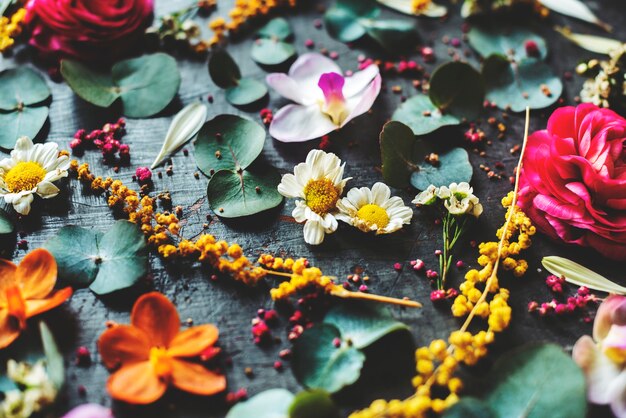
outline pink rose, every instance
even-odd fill
[[[153,0],[28,0],[26,23],[30,25],[32,32],[30,43],[45,55],[57,58],[69,57],[83,61],[95,60],[100,61],[115,59],[127,54],[141,37],[143,31],[152,20]]]
[[[626,120],[610,110],[599,108],[591,104],[582,104],[576,107],[563,107],[555,110],[548,121],[547,129],[535,132],[529,137],[521,175],[519,205],[542,231],[554,239],[560,239],[567,243],[592,247],[607,257],[618,260],[626,260],[626,165],[623,145],[626,140]]]

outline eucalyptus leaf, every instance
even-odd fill
[[[502,27],[487,27],[473,26],[468,35],[469,44],[483,57],[487,57],[493,54],[498,54],[506,56],[512,60],[519,61],[528,57],[526,49],[526,41],[532,41],[537,45],[538,54],[535,58],[542,60],[546,58],[548,52],[546,43],[544,39],[532,32],[522,28]]]
[[[56,389],[58,390],[63,386],[65,379],[64,363],[62,354],[60,353],[54,337],[46,324],[42,320],[39,325],[43,348],[45,355],[47,372]]]
[[[553,256],[547,256],[542,259],[542,264],[550,273],[560,277],[564,277],[567,282],[580,286],[585,286],[591,289],[610,293],[626,295],[626,288],[583,266],[573,261],[563,257]]]
[[[450,185],[453,182],[470,182],[473,172],[469,159],[467,151],[462,148],[454,148],[449,151],[439,154],[439,164],[434,166],[424,161],[424,158],[420,159],[414,157],[417,162],[418,168],[411,175],[410,182],[417,190],[426,190],[431,183],[437,187]],[[429,153],[428,149],[424,147],[424,157]]]
[[[382,165],[382,172],[385,182],[392,187],[402,188],[409,185],[409,177],[415,166],[410,158],[415,142],[415,137],[413,131],[406,125],[397,121],[390,121],[384,125],[380,135],[380,142]]]
[[[47,118],[49,109],[44,102],[50,98],[51,92],[44,79],[35,71],[28,67],[20,67],[0,72],[0,127],[0,148],[11,150],[20,136],[36,137],[39,132],[44,125]]]
[[[343,303],[332,308],[325,317],[323,322],[335,326],[340,332],[343,340],[347,341],[357,349],[363,349],[390,333],[400,330],[409,330],[406,325],[394,319],[384,307],[376,306],[372,304],[356,303]]]
[[[81,287],[89,286],[93,292],[100,295],[107,294],[134,286],[143,277],[148,273],[148,251],[143,234],[137,225],[128,221],[120,220],[104,233],[75,226],[67,226],[62,228],[57,235],[46,242],[45,246],[53,255],[57,262],[60,282]]]
[[[238,403],[229,410],[225,418],[248,418],[252,417],[259,418],[289,418],[289,409],[293,402],[295,397],[292,393],[284,389],[269,389],[254,396],[248,400]]]
[[[14,224],[12,220],[9,216],[7,212],[2,209],[0,209],[0,236],[14,233],[15,232],[15,228]]]
[[[226,88],[225,93],[227,101],[236,106],[245,106],[256,102],[265,97],[268,93],[266,85],[261,82],[251,78],[241,78],[236,86]]]
[[[377,2],[397,11],[405,14],[417,16],[438,17],[442,17],[446,15],[448,11],[446,7],[437,4],[433,2],[426,3],[424,7],[415,8],[412,1],[402,0],[377,0]]]
[[[483,397],[484,401],[490,406],[495,418],[525,417],[530,418],[585,418],[587,408],[585,379],[582,371],[560,347],[552,344],[541,344],[527,346],[501,357],[486,378],[489,386]]]
[[[512,63],[502,55],[495,54],[488,57],[483,64],[482,71],[486,86],[486,99],[496,104],[499,108],[504,109],[510,108],[513,112],[521,112],[527,107],[534,109],[544,108],[556,102],[561,95],[563,87],[561,80],[553,73],[551,68],[544,62],[534,59],[524,59],[516,63]]]
[[[461,120],[453,115],[448,113],[442,114],[436,106],[434,106],[429,97],[423,94],[419,94],[410,98],[400,105],[392,115],[392,120],[399,121],[410,127],[414,135],[423,135],[434,131],[444,126],[451,126],[460,124]]]
[[[207,176],[211,176],[211,171],[216,172],[223,169],[231,170],[235,172],[241,168],[246,170],[262,152],[266,136],[265,130],[257,123],[242,117],[234,115],[219,115],[204,124],[198,134],[194,152],[198,168]]]
[[[573,33],[568,28],[558,27],[555,30],[574,43],[584,49],[591,52],[608,55],[612,51],[622,47],[623,43],[621,41],[605,37],[577,33]]]
[[[483,104],[485,91],[483,81],[479,72],[467,63],[455,62],[449,62],[438,67],[432,75],[430,81],[429,96],[433,104],[441,111],[445,114],[449,113],[458,118],[474,119],[480,114]]]
[[[65,60],[61,61],[61,73],[68,84],[79,97],[99,107],[110,107],[117,99],[121,100],[123,108],[123,114],[129,117],[138,118],[149,117],[162,111],[172,100],[178,92],[181,80],[175,59],[165,53],[156,53],[118,62],[112,67],[110,72],[97,71],[79,62]]]
[[[323,390],[310,390],[306,391],[303,391],[297,394],[289,409],[289,418],[340,418],[341,415],[339,410],[328,393]]]
[[[608,31],[611,31],[611,26],[600,20],[583,1],[579,0],[538,0],[542,5],[552,10],[570,17],[572,17],[591,23],[598,25]]]
[[[445,411],[441,418],[496,418],[488,404],[476,398],[466,396]]]
[[[172,154],[195,136],[206,121],[207,113],[207,107],[200,102],[193,102],[179,111],[172,121],[169,127],[163,144],[159,153],[152,164],[151,168],[153,169],[163,162],[168,156]]]
[[[211,56],[209,62],[209,74],[214,83],[219,87],[223,89],[236,86],[241,78],[241,73],[238,66],[230,54],[224,50],[216,50]]]
[[[263,166],[252,169],[236,171],[226,170],[221,170],[215,173],[208,183],[207,194],[210,207],[219,217],[232,218],[253,215],[276,207],[282,202],[283,196],[276,190],[282,176],[272,167]]]
[[[389,51],[407,50],[418,42],[419,38],[415,25],[412,21],[395,19],[391,20],[371,19],[364,19],[360,21],[365,28],[368,35],[382,46]]]
[[[293,34],[293,32],[289,23],[286,19],[279,17],[271,20],[263,27],[257,32],[257,36],[262,38],[271,39],[276,39],[282,41],[289,39]]]
[[[255,40],[251,49],[251,56],[254,61],[260,64],[270,66],[275,65],[279,65],[293,58],[296,54],[296,50],[292,44],[281,41],[277,39],[260,38]]]
[[[342,336],[337,328],[329,324],[321,323],[305,330],[303,334],[296,340],[293,350],[292,367],[294,374],[300,383],[309,388],[326,390],[330,393],[335,393],[344,387],[352,384],[357,381],[365,360],[365,355],[356,348],[342,343],[339,348],[334,345],[334,341]]]

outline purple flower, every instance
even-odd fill
[[[97,404],[83,404],[73,409],[61,418],[114,418],[114,417],[110,409],[104,407]]]
[[[371,65],[349,77],[343,77],[341,70],[334,61],[320,54],[310,53],[300,56],[291,67],[288,74],[280,73],[269,74],[266,79],[269,86],[282,96],[295,102],[280,109],[275,115],[269,129],[270,135],[281,142],[300,142],[320,137],[343,127],[351,120],[367,112],[373,104],[380,91],[381,79],[377,65]]]

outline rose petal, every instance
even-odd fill
[[[126,402],[132,404],[150,404],[162,397],[168,387],[162,380],[158,378],[154,372],[151,364],[147,361],[143,361],[125,366],[110,376],[107,382],[107,389],[109,393],[114,399]]]
[[[192,357],[200,355],[205,349],[215,344],[219,335],[219,331],[214,325],[206,324],[207,325],[196,326],[179,333],[171,342],[168,351],[168,355],[176,357]]]
[[[572,354],[573,359],[582,369],[586,376],[588,391],[588,401],[598,404],[606,404],[610,402],[610,398],[608,389],[619,374],[620,370],[613,362],[600,351],[592,339],[588,336],[583,336],[578,340],[574,346]]]
[[[169,299],[160,293],[156,292],[152,292],[142,296],[136,301],[131,314],[131,323],[146,333],[150,341],[150,345],[165,348],[169,347],[170,343],[178,333],[180,328],[180,321],[178,313],[175,307]]]
[[[313,139],[318,138],[331,132],[338,128],[327,116],[322,113],[318,105],[314,104],[309,106],[293,105],[288,105],[280,109],[275,115],[268,131],[272,137],[282,142],[301,142]]]
[[[348,99],[346,105],[350,110],[348,115],[341,125],[342,128],[344,126],[353,119],[367,112],[373,105],[380,91],[382,79],[379,73],[374,79],[372,83],[365,88],[362,92]]]
[[[215,373],[198,364],[176,359],[172,359],[172,384],[180,389],[190,393],[207,396],[219,393],[226,389],[226,380],[224,376]]]
[[[98,350],[105,366],[110,369],[127,364],[149,360],[150,347],[148,337],[141,329],[128,325],[118,325],[110,328],[103,332],[98,341]]]
[[[55,285],[57,278],[57,265],[56,261],[50,252],[44,249],[40,248],[32,251],[26,255],[17,268],[15,272],[15,278],[20,284],[22,294],[25,299],[43,299],[51,292]]]

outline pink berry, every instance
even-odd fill
[[[527,40],[524,44],[527,56],[532,57],[538,57],[540,54],[540,52],[538,44],[533,40]]]

